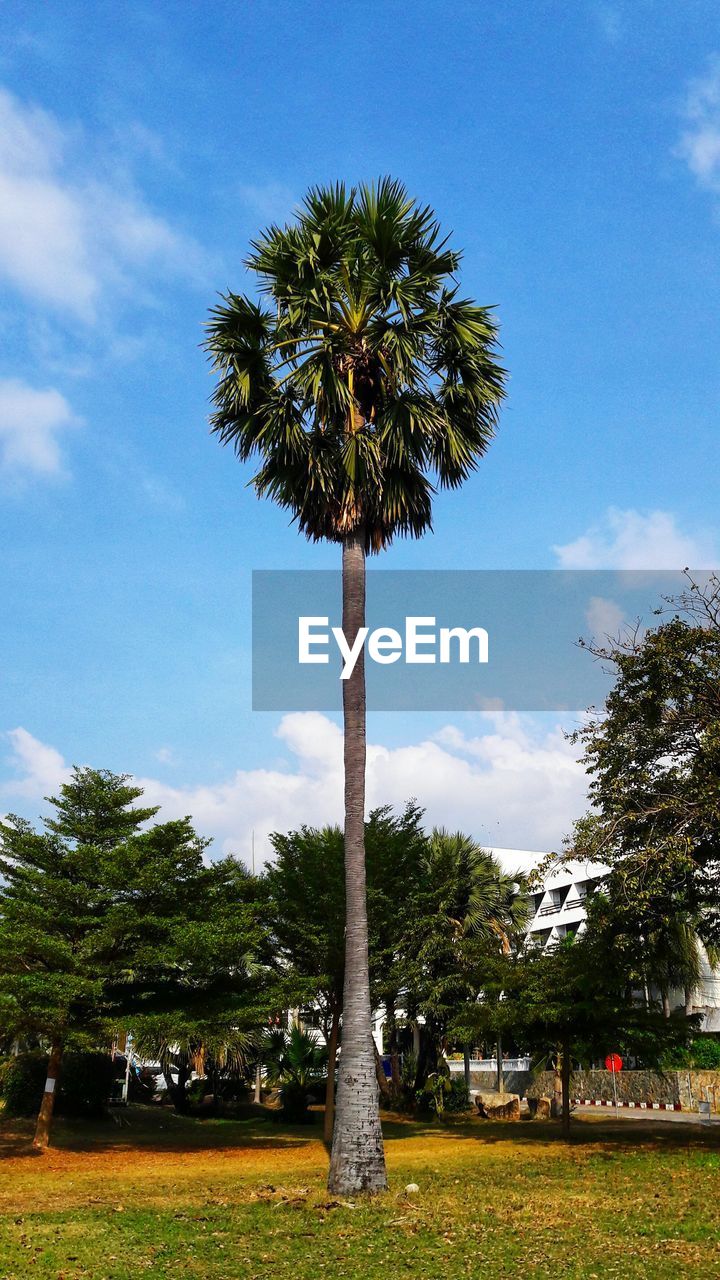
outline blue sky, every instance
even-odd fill
[[[203,319],[218,289],[249,287],[242,263],[250,236],[270,219],[285,219],[310,183],[393,173],[433,207],[464,253],[463,291],[498,308],[511,389],[497,441],[474,479],[460,493],[438,499],[434,536],[390,550],[387,568],[678,567],[718,563],[717,422],[720,387],[720,32],[716,3],[454,3],[277,2],[26,5],[7,0],[0,10],[0,585],[0,807],[34,814],[71,761],[136,772],[168,812],[191,812],[220,847],[246,850],[254,826],[261,846],[272,826],[339,815],[338,727],[328,718],[250,712],[250,573],[253,568],[334,567],[337,550],[308,546],[272,506],[255,501],[242,468],[207,435],[210,380],[199,346]],[[417,794],[434,820],[465,824],[489,842],[540,848],[557,841],[583,806],[583,774],[552,718],[387,716],[370,719],[372,802]]]

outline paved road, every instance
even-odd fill
[[[626,1121],[665,1122],[691,1124],[701,1128],[712,1126],[720,1126],[720,1115],[714,1115],[708,1120],[701,1120],[696,1112],[662,1111],[647,1109],[643,1110],[619,1107],[616,1114],[614,1107],[602,1107],[577,1105],[573,1110],[573,1114],[613,1120]]]

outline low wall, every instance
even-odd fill
[[[615,1074],[615,1085],[618,1101],[640,1103],[673,1105],[680,1101],[676,1072],[661,1073],[647,1070],[624,1070]],[[577,1099],[613,1101],[615,1096],[612,1072],[604,1070],[577,1070],[572,1072],[570,1085],[571,1097]],[[552,1096],[554,1073],[547,1071],[537,1075],[528,1089],[528,1097]]]
[[[681,1071],[623,1070],[614,1075],[618,1101],[622,1103],[680,1105],[683,1110],[697,1111],[699,1100],[710,1101],[712,1112],[720,1114],[720,1071]],[[577,1070],[571,1074],[571,1098],[580,1099],[614,1101],[613,1073],[605,1070]],[[524,1090],[508,1082],[505,1089],[530,1097],[553,1096],[554,1075],[551,1071],[532,1076],[528,1073],[516,1073],[527,1078],[527,1084]]]
[[[679,1097],[683,1110],[697,1110],[698,1101],[709,1101],[711,1105],[711,1113],[720,1114],[720,1070],[706,1071],[677,1071]]]
[[[503,1071],[503,1091],[517,1094],[521,1097],[527,1096],[534,1079],[533,1074],[529,1071]],[[495,1071],[487,1072],[470,1071],[470,1086],[471,1090],[491,1091],[497,1088],[497,1075]]]

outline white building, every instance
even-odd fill
[[[585,900],[592,887],[598,883],[609,869],[600,863],[572,861],[555,868],[531,893],[531,913],[527,935],[542,947],[551,947],[567,936],[583,933],[586,922]],[[702,1031],[720,1032],[720,969],[713,970],[701,944],[701,980],[692,997],[693,1013],[703,1013]],[[548,855],[535,851],[494,848],[493,852],[506,872],[527,874],[535,870]],[[684,992],[671,992],[671,1006],[685,1005]]]

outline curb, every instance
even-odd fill
[[[644,1102],[624,1101],[618,1100],[617,1104],[613,1100],[603,1099],[582,1099],[576,1098],[571,1101],[576,1105],[606,1107],[620,1107],[643,1110],[682,1111],[682,1105],[678,1102],[673,1103],[655,1102]]]

